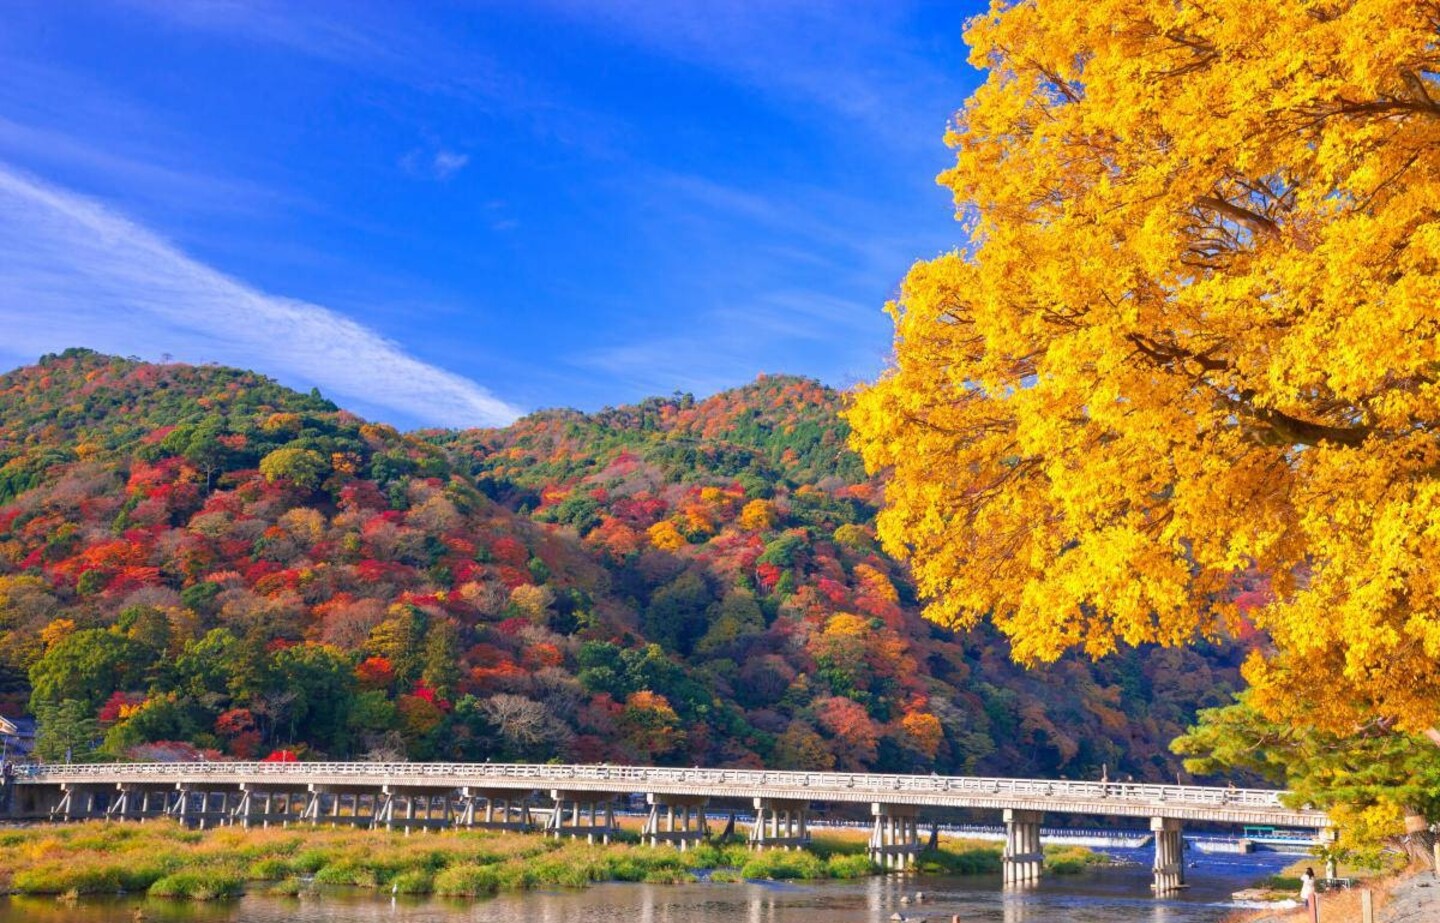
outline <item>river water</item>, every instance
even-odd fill
[[[1210,856],[1188,853],[1190,888],[1175,897],[1156,900],[1149,893],[1151,850],[1108,850],[1134,864],[1098,869],[1078,875],[1049,877],[1025,890],[1004,890],[998,876],[879,876],[861,881],[802,884],[760,882],[671,885],[603,884],[585,890],[507,894],[484,900],[397,899],[365,892],[332,892],[301,898],[281,898],[255,894],[235,901],[206,905],[156,900],[103,900],[64,904],[50,898],[0,898],[0,923],[230,923],[790,923],[887,923],[896,912],[910,920],[950,921],[952,914],[969,923],[1205,923],[1222,920],[1235,909],[1229,894],[1291,863],[1294,857],[1263,853],[1247,856]],[[923,902],[914,902],[916,891],[924,892]]]

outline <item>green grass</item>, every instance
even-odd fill
[[[751,859],[741,868],[741,874],[746,878],[783,880],[794,879],[820,879],[826,877],[826,862],[813,853],[798,851],[792,852],[768,851],[753,854]]]
[[[434,890],[434,874],[427,869],[413,869],[408,871],[402,872],[395,876],[392,886],[394,892],[399,894],[414,895],[431,894]]]
[[[155,881],[148,890],[149,897],[176,898],[200,901],[206,901],[237,897],[242,891],[243,879],[239,875],[222,871],[203,871],[196,870],[175,873]]]
[[[942,841],[939,849],[922,853],[918,864],[919,870],[926,873],[959,875],[990,874],[998,873],[1001,869],[1002,848],[992,843],[971,841]]]
[[[876,873],[878,869],[872,860],[866,855],[854,854],[856,855],[831,855],[825,862],[826,875],[831,878],[840,879],[853,879],[865,877]]]
[[[1061,875],[1077,874],[1091,867],[1107,864],[1111,861],[1104,855],[1084,847],[1074,846],[1051,846],[1044,848],[1044,867],[1046,871]]]
[[[499,888],[500,879],[496,867],[492,865],[482,865],[466,864],[449,867],[435,877],[433,885],[435,893],[445,896],[462,897],[476,897],[494,894]]]
[[[595,845],[520,834],[461,830],[406,836],[401,832],[319,828],[186,830],[169,821],[141,824],[91,823],[6,831],[0,838],[0,893],[59,895],[142,894],[192,900],[211,900],[232,896],[250,882],[274,893],[297,894],[328,886],[357,887],[398,893],[469,897],[540,888],[582,888],[599,881],[670,883],[695,881],[697,871],[717,883],[746,879],[853,879],[878,872],[867,855],[864,831],[824,831],[806,851],[751,852],[742,844],[703,843],[688,851],[628,844]],[[921,870],[948,873],[997,872],[1000,852],[995,845],[948,841],[922,857]],[[1087,850],[1047,850],[1047,863],[1053,871],[1075,870],[1092,861]]]

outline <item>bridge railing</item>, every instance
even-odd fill
[[[539,787],[560,787],[574,783],[614,785],[615,789],[645,790],[647,786],[691,786],[732,788],[744,796],[778,790],[816,792],[872,793],[878,800],[889,794],[956,794],[1000,798],[1061,798],[1069,800],[1226,807],[1283,808],[1281,791],[1121,782],[849,773],[590,765],[458,763],[256,762],[195,762],[187,763],[133,763],[38,765],[16,767],[19,781],[133,781],[204,780],[300,781],[320,778],[393,783],[439,781],[467,784],[529,782]]]

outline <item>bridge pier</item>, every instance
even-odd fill
[[[111,786],[101,784],[81,783],[62,783],[59,788],[60,798],[50,811],[51,818],[66,821],[82,820],[104,816],[109,805],[108,798]]]
[[[1037,811],[1006,809],[1004,813],[1006,840],[1002,858],[1003,881],[1007,885],[1022,884],[1039,881],[1043,868],[1043,854],[1040,831],[1042,814]]]
[[[700,843],[708,836],[708,827],[705,812],[709,799],[703,796],[648,794],[647,799],[650,809],[641,834],[643,840],[654,846],[664,843],[676,846],[682,851]],[[665,812],[662,826],[662,807]]]
[[[238,802],[233,808],[229,806],[227,797],[227,822],[233,824],[238,820],[242,827],[248,829],[257,821],[262,828],[268,828],[272,822],[279,822],[283,828],[293,818],[292,805],[293,787],[248,783],[240,783],[238,787]],[[187,797],[182,795],[182,802],[187,801]],[[276,801],[281,805],[277,810]]]
[[[122,783],[115,784],[117,795],[111,802],[106,812],[107,819],[142,821],[149,817],[163,816],[168,792],[166,787],[143,783]],[[152,798],[157,795],[160,799],[160,809],[154,809],[151,805]]]
[[[459,815],[455,822],[459,826],[485,829],[524,832],[534,829],[534,825],[530,810],[530,793],[511,789],[491,789],[466,786],[460,789],[458,799]],[[479,802],[484,802],[483,820],[477,819]]]
[[[913,805],[884,804],[876,802],[870,806],[874,820],[868,850],[871,861],[888,871],[900,871],[912,868],[922,847],[918,831],[918,808]]]
[[[393,829],[398,826],[408,833],[411,828],[418,827],[422,829],[448,825],[450,817],[450,807],[451,789],[440,790],[432,786],[403,786],[383,785],[373,817],[373,825]],[[440,819],[435,816],[435,798],[444,798]],[[417,802],[424,812],[423,817],[416,814]],[[397,812],[397,807],[403,808],[403,814]]]
[[[1182,825],[1179,820],[1157,817],[1151,820],[1151,829],[1154,833],[1156,850],[1153,867],[1154,881],[1152,886],[1157,895],[1171,892],[1185,887]]]
[[[590,843],[598,842],[609,843],[619,829],[614,816],[614,803],[616,799],[624,796],[609,792],[573,791],[556,789],[549,792],[554,805],[544,833],[548,836],[578,838],[583,836]]]
[[[227,824],[232,822],[233,812],[230,806],[231,797],[239,788],[239,784],[229,783],[198,785],[181,781],[174,786],[177,796],[173,804],[169,802],[168,793],[164,793],[165,806],[162,814],[175,818],[183,825],[188,826],[193,823],[201,830],[213,824]],[[211,806],[219,798],[219,808]]]
[[[756,797],[753,801],[755,819],[750,832],[749,845],[751,849],[782,848],[786,850],[802,848],[809,844],[808,814],[809,802],[798,800]]]

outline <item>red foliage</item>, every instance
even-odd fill
[[[849,597],[849,590],[845,585],[834,579],[827,577],[821,577],[817,582],[817,587],[822,595],[835,606],[840,607],[845,606]]]
[[[103,725],[110,725],[121,719],[123,710],[131,709],[143,703],[146,697],[143,693],[117,691],[112,694],[101,707],[97,714],[98,721]]]
[[[139,566],[124,567],[109,583],[106,588],[106,592],[110,594],[130,592],[143,587],[157,586],[162,583],[161,571],[157,567]]]
[[[255,729],[255,719],[253,714],[249,709],[237,708],[222,712],[217,718],[214,727],[216,733],[226,737],[232,737]]]
[[[530,571],[506,564],[496,568],[496,574],[502,584],[512,590],[516,587],[533,583]]]
[[[412,692],[413,696],[431,704],[443,711],[449,711],[453,704],[441,697],[422,680],[416,682]]]
[[[516,568],[524,567],[530,559],[530,553],[526,546],[517,540],[508,536],[502,536],[494,541],[490,547],[490,553],[493,560],[498,563]]]
[[[395,677],[395,670],[390,660],[381,656],[374,656],[364,659],[355,669],[357,680],[362,688],[369,689],[387,689],[393,684]]]
[[[538,671],[547,667],[558,667],[564,663],[564,656],[560,649],[554,643],[543,642],[527,647],[523,652],[522,659],[527,668],[533,671]]]

